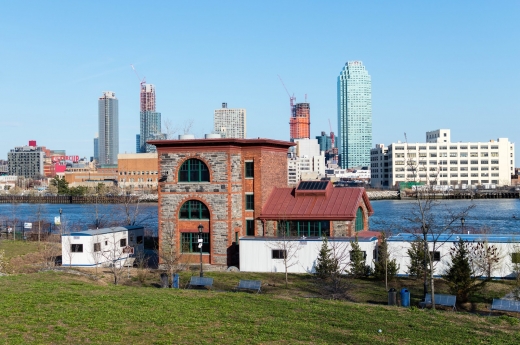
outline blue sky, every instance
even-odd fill
[[[337,129],[336,81],[346,61],[361,60],[372,77],[373,144],[404,140],[405,131],[409,142],[424,141],[425,131],[450,127],[453,141],[484,141],[505,137],[518,144],[519,135],[517,120],[520,110],[520,1],[487,2],[479,1],[385,1],[99,1],[87,1],[4,1],[0,7],[0,159],[7,159],[7,151],[32,139],[51,149],[65,149],[68,155],[93,156],[93,138],[97,131],[97,100],[104,91],[114,91],[119,100],[120,152],[135,152],[135,136],[139,131],[139,81],[129,65],[134,64],[139,74],[157,87],[157,108],[164,118],[180,126],[193,119],[192,133],[199,137],[212,131],[213,111],[226,101],[229,107],[247,108],[247,136],[289,140],[289,99],[277,75],[281,76],[290,92],[303,102],[306,93],[311,106],[311,133],[313,137],[329,129],[329,118],[335,133]]]

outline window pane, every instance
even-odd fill
[[[254,220],[246,220],[246,236],[254,236],[255,234],[254,224]]]
[[[248,178],[253,178],[254,176],[254,166],[253,162],[245,162],[245,177]]]

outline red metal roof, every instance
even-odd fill
[[[364,188],[349,188],[335,187],[329,189],[325,195],[297,195],[294,188],[275,188],[263,208],[260,219],[297,219],[302,220],[307,219],[322,220],[351,220],[355,218],[358,206],[362,202],[364,202],[368,210],[369,217],[374,213]]]

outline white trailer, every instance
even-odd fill
[[[62,235],[62,266],[87,267],[93,267],[113,265],[124,265],[127,259],[134,256],[138,253],[144,251],[144,228],[139,226],[120,226],[114,227],[74,232],[68,234]]]
[[[288,272],[293,273],[315,273],[315,267],[317,263],[317,259],[323,242],[323,238],[295,238],[287,239],[272,237],[243,237],[239,239],[240,263],[240,270],[246,272],[285,272],[283,253],[284,248],[287,248],[287,257],[290,258],[293,251],[294,255],[289,262]],[[342,253],[343,260],[341,266],[346,267],[350,261],[351,242],[356,238],[340,237],[342,238],[328,238],[328,247],[333,248],[338,252]],[[358,241],[360,248],[365,254],[365,259],[366,265],[373,267],[373,262],[376,251],[378,241],[377,237],[359,237]]]
[[[434,241],[432,236],[427,236],[428,247],[428,251],[433,254],[434,262],[434,275],[438,277],[446,273],[451,261],[450,251],[460,239],[471,244],[482,243],[488,246],[492,246],[496,247],[500,257],[499,264],[491,273],[491,278],[515,278],[517,269],[520,269],[520,236],[510,235],[476,234],[444,234],[437,237],[434,252]],[[414,241],[420,241],[424,245],[422,234],[416,234],[402,233],[388,238],[388,251],[391,259],[395,259],[399,267],[398,275],[407,277],[410,264],[410,259],[408,251]]]

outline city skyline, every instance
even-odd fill
[[[333,1],[321,4],[310,1],[291,2],[239,3],[202,1],[196,4],[160,2],[144,8],[131,0],[124,7],[114,3],[104,3],[104,12],[91,3],[65,3],[23,1],[4,4],[0,16],[0,26],[4,51],[0,63],[1,127],[0,159],[6,159],[10,148],[35,140],[49,148],[66,150],[68,154],[92,157],[92,137],[97,131],[97,110],[92,100],[104,90],[113,90],[119,98],[120,133],[120,152],[135,152],[135,134],[140,132],[137,117],[140,90],[131,63],[157,87],[157,109],[161,110],[163,120],[170,120],[177,126],[194,119],[192,133],[199,138],[212,131],[214,106],[225,100],[248,110],[248,136],[289,140],[289,98],[278,77],[282,77],[289,93],[302,102],[306,93],[313,110],[311,137],[330,131],[338,132],[336,81],[339,67],[349,61],[362,60],[372,76],[372,100],[373,136],[372,145],[398,141],[421,142],[425,131],[449,127],[456,135],[452,141],[486,141],[491,138],[506,137],[515,143],[519,137],[514,125],[520,109],[518,90],[520,47],[511,43],[517,40],[520,24],[516,19],[520,4],[514,1],[506,1],[497,6],[479,0],[471,4],[443,2],[432,4],[407,1],[389,4],[355,3],[356,15],[345,20],[344,14],[352,11],[353,2]],[[154,18],[153,34],[136,25],[143,18]],[[99,25],[92,26],[90,18],[97,18]]]

